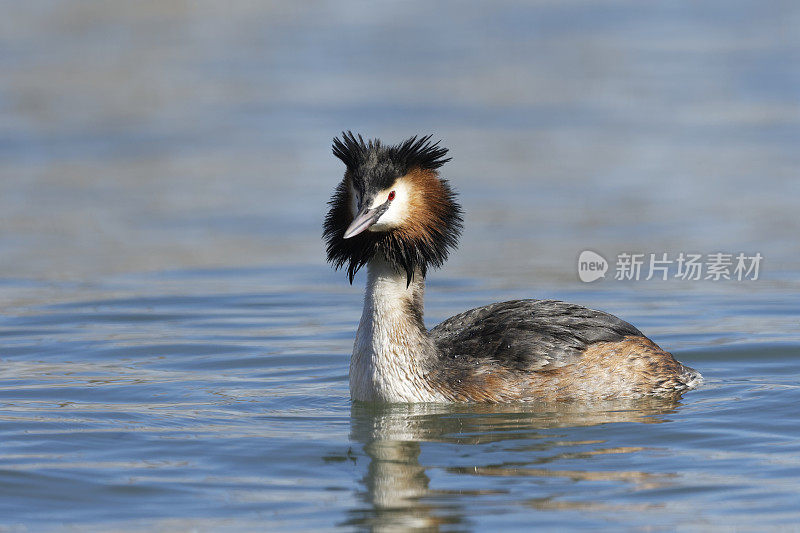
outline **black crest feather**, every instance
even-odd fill
[[[341,138],[333,138],[333,154],[343,162],[349,170],[355,170],[364,165],[369,163],[372,155],[383,155],[387,158],[404,173],[415,167],[432,170],[438,169],[452,158],[444,158],[449,149],[439,147],[439,141],[431,143],[432,134],[420,137],[416,136],[410,138],[395,146],[383,146],[380,140],[374,139],[365,142],[361,135],[356,136],[350,131],[342,132]]]
[[[330,208],[324,221],[323,234],[327,244],[327,259],[337,269],[347,266],[347,274],[351,284],[357,271],[366,264],[377,254],[383,255],[388,261],[406,272],[409,285],[417,268],[425,276],[429,267],[441,267],[446,260],[450,250],[457,246],[462,227],[461,209],[447,180],[438,177],[437,170],[451,158],[444,158],[448,150],[431,141],[431,135],[410,138],[397,145],[387,146],[377,139],[365,140],[349,131],[333,141],[333,154],[343,162],[347,168],[344,179],[338,184],[329,203]],[[386,188],[413,169],[433,171],[431,179],[435,181],[435,197],[426,198],[428,219],[417,223],[421,231],[409,232],[402,228],[381,232],[367,231],[345,240],[343,234],[352,220],[350,179],[355,188],[362,193]]]
[[[333,143],[333,154],[343,162],[348,169],[354,169],[358,167],[365,158],[368,151],[374,147],[372,139],[368,147],[360,134],[357,139],[351,131],[342,132],[342,139],[334,138]],[[380,147],[378,142],[376,148]]]

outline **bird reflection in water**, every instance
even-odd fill
[[[451,405],[429,404],[402,404],[386,405],[354,403],[351,410],[351,440],[362,444],[369,463],[360,495],[366,505],[352,511],[346,525],[365,527],[377,531],[452,528],[464,523],[464,505],[478,497],[510,493],[497,484],[476,482],[481,476],[512,478],[560,478],[574,482],[601,481],[629,484],[635,491],[668,486],[675,474],[653,473],[633,470],[585,469],[561,469],[547,466],[554,461],[574,459],[587,461],[612,454],[633,454],[649,449],[641,446],[610,446],[602,439],[562,439],[563,435],[549,430],[561,428],[581,428],[616,423],[654,424],[668,422],[667,416],[679,407],[679,397],[602,402],[594,404],[461,404]],[[550,510],[557,509],[614,510],[601,501],[575,502],[563,499],[563,485],[551,494],[543,495],[539,492],[521,503],[535,509]],[[450,446],[432,451],[433,459],[425,464],[420,463],[420,453],[426,442],[469,447],[504,442],[501,464],[475,464],[476,450],[460,450],[456,454]],[[450,476],[465,476],[463,488],[453,489],[452,479],[448,483],[449,488],[430,488],[429,469],[444,471]],[[497,447],[486,460],[498,460]],[[464,457],[472,459],[472,464],[464,465]],[[571,446],[577,451],[563,451]]]

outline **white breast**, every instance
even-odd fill
[[[356,336],[350,367],[350,390],[352,399],[363,401],[408,402],[437,402],[446,401],[446,396],[434,389],[425,377],[424,366],[433,346],[431,341],[409,314],[407,302],[415,295],[415,291],[425,291],[421,275],[415,276],[415,281],[407,288],[406,272],[397,272],[383,260],[373,260],[368,267],[369,273],[362,316]]]

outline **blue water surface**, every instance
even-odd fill
[[[5,525],[21,524],[34,529],[60,523],[89,528],[233,529],[438,528],[445,530],[545,527],[676,528],[789,526],[800,521],[796,498],[800,485],[798,416],[800,343],[793,333],[765,332],[763,336],[733,332],[725,323],[754,315],[764,322],[799,319],[797,302],[773,293],[737,299],[701,292],[684,299],[685,312],[673,307],[657,293],[637,293],[625,316],[706,376],[706,384],[679,401],[654,399],[593,405],[420,406],[376,406],[352,404],[348,399],[347,364],[360,307],[360,291],[320,265],[288,269],[183,271],[123,277],[79,291],[96,297],[19,309],[0,320],[3,360],[1,388],[0,507]],[[476,282],[446,279],[429,287],[429,315],[445,316],[507,295]],[[587,305],[614,309],[617,293],[577,292],[557,295]],[[47,288],[69,294],[70,286]],[[15,290],[36,290],[30,283]]]

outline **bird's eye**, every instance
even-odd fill
[[[388,200],[391,201],[395,198],[395,191],[391,191],[388,196]]]

